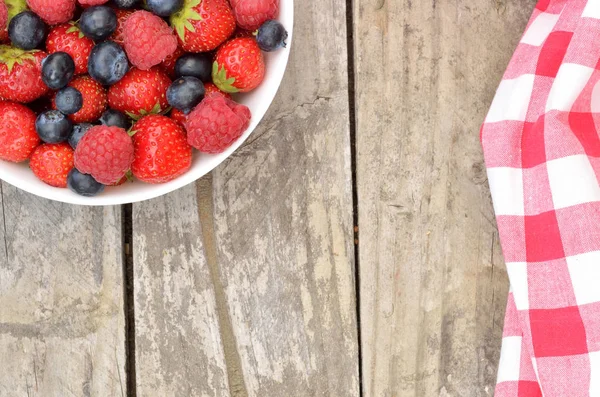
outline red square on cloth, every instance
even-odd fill
[[[534,167],[543,163],[546,161],[546,153],[544,141],[544,118],[542,115],[536,123],[526,122],[523,127],[521,142],[522,164],[522,168],[529,168]]]
[[[543,45],[538,62],[536,72],[537,75],[542,76],[555,77],[561,65],[569,44],[573,35],[573,32],[553,31],[548,37]]]
[[[551,309],[530,309],[529,316],[533,348],[536,357],[555,357],[582,354],[588,351],[584,325],[579,310],[577,306],[561,308]]]
[[[542,262],[565,257],[555,211],[548,212],[535,215],[524,216],[526,249],[527,262]]]
[[[538,384],[537,381],[520,381],[518,384],[518,397],[542,397],[542,393]]]

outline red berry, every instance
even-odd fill
[[[144,182],[155,184],[168,182],[187,172],[191,168],[192,154],[192,147],[188,144],[185,132],[179,124],[170,118],[159,115],[149,115],[139,120],[133,127],[133,141],[135,149],[135,157],[131,169],[135,177]]]
[[[117,184],[130,168],[134,157],[134,147],[131,139],[124,129],[117,127],[101,126],[93,127],[85,134],[79,143],[75,152],[75,166],[80,172],[91,175],[97,182],[107,185]]]
[[[44,144],[37,147],[31,156],[30,167],[34,174],[41,180],[47,184],[56,187],[63,188],[67,188],[67,177],[69,172],[73,169],[74,163],[74,152],[70,145],[64,142],[56,144]]]
[[[4,1],[5,0],[0,0],[0,29],[3,29],[7,27],[8,19],[8,9]]]
[[[39,98],[48,92],[48,88],[43,82],[41,76],[41,63],[47,54],[41,50],[25,51],[11,46],[0,45],[0,97],[17,102],[27,103]]]
[[[85,75],[77,78],[68,85],[80,91],[83,97],[83,107],[76,113],[68,116],[70,120],[74,123],[93,122],[99,119],[107,107],[107,96],[106,91],[102,85],[94,80],[89,75]],[[52,105],[53,109],[57,109],[54,96],[52,99]]]
[[[253,90],[263,81],[265,74],[265,65],[263,55],[254,38],[236,38],[229,41],[219,48],[216,55],[215,64],[213,68],[213,81],[218,88],[225,92],[231,93],[240,92],[247,92]]]
[[[223,97],[228,99],[232,99],[231,95],[222,91],[215,85],[213,83],[207,82],[208,83],[204,83],[205,91],[205,97],[206,97],[213,94],[221,95]]]
[[[165,60],[167,56],[173,54],[177,48],[177,38],[167,23],[159,17],[147,11],[136,11],[125,21],[124,28],[124,48],[131,63],[140,69],[147,70]]]
[[[249,108],[217,95],[211,95],[203,100],[188,116],[186,124],[188,143],[202,152],[209,153],[221,153],[231,145],[234,141],[238,139],[249,126],[251,115]]]
[[[178,47],[175,52],[166,58],[159,66],[160,70],[161,70],[171,78],[175,78],[175,66],[177,61],[179,57],[185,54],[185,53],[182,49]]]
[[[68,54],[73,58],[76,68],[76,74],[83,74],[87,73],[88,63],[89,56],[94,46],[94,42],[90,39],[84,36],[75,23],[72,22],[54,27],[50,32],[46,41],[46,48],[49,54],[62,51]]]
[[[202,52],[211,51],[215,49],[232,35],[236,28],[235,17],[227,0],[186,0],[183,9],[171,16],[171,24],[175,29],[177,33],[180,45],[186,52]]]
[[[183,127],[184,127],[187,120],[187,115],[181,111],[175,108],[174,107],[171,111],[170,115],[171,119],[172,119],[178,123]]]
[[[250,31],[256,31],[266,20],[275,19],[279,16],[279,0],[235,0],[232,5],[237,24],[243,29]]]
[[[150,114],[163,112],[168,106],[168,102],[166,96],[166,92],[172,81],[162,72],[157,68],[145,71],[139,69],[133,68],[124,77],[124,78],[110,88],[108,94],[108,101],[111,108],[125,113],[134,119],[138,119],[142,116]]]
[[[53,25],[66,22],[72,19],[74,14],[76,4],[76,0],[27,0],[28,7],[48,24]]]
[[[130,16],[135,12],[131,10],[115,9],[115,11],[117,18],[117,27],[115,31],[111,37],[111,40],[121,45],[125,44],[124,43],[124,26],[125,22],[128,18]]]
[[[13,162],[21,162],[27,160],[35,149],[41,142],[36,132],[35,126],[36,114],[25,106],[21,104],[4,101],[0,103],[0,159]]]

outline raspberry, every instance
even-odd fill
[[[117,183],[127,172],[130,168],[134,158],[134,148],[132,140],[124,129],[116,127],[96,126],[87,131],[79,143],[75,152],[75,167],[81,172],[85,174],[90,174],[97,181],[106,185],[111,185]]]
[[[33,11],[46,22],[51,25],[53,25],[69,21],[73,18],[76,4],[75,0],[27,0],[27,3],[31,9]]]
[[[8,9],[4,1],[5,0],[0,0],[0,29],[4,29],[7,25],[8,19]]]
[[[124,25],[124,47],[127,53],[129,60],[137,67],[142,70],[148,70],[153,66],[158,65],[175,52],[177,48],[177,39],[173,31],[163,19],[147,11],[137,11],[128,18]]]
[[[65,142],[56,144],[45,144],[38,146],[31,156],[30,167],[35,175],[41,180],[47,184],[56,187],[67,188],[67,178],[68,174],[74,167],[73,149]]]
[[[200,151],[206,153],[221,153],[240,137],[244,131],[248,128],[251,116],[249,108],[243,105],[238,104],[233,101],[216,94],[212,94],[204,99],[188,116],[186,126],[188,137],[188,143]]]
[[[266,21],[272,19],[276,19],[279,13],[279,0],[237,0],[232,2],[233,9],[237,23],[241,28],[250,31],[255,31]]]

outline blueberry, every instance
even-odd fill
[[[184,0],[146,0],[146,3],[151,12],[159,16],[163,17],[167,17],[181,10],[184,4]]]
[[[74,168],[69,172],[67,180],[67,184],[69,189],[74,192],[82,196],[89,197],[93,197],[100,193],[104,190],[105,186],[96,181],[91,175],[84,174]]]
[[[130,9],[136,6],[141,1],[139,0],[113,0],[113,2],[118,8],[125,9]]]
[[[79,21],[79,27],[83,34],[93,40],[103,40],[111,36],[117,27],[117,18],[114,10],[106,6],[93,6],[84,10]]]
[[[73,78],[75,71],[75,65],[71,56],[64,52],[56,52],[46,57],[42,62],[42,80],[50,89],[57,90],[64,88]]]
[[[113,85],[122,79],[129,70],[129,66],[128,59],[124,50],[120,45],[112,41],[105,41],[97,45],[93,48],[88,61],[88,72],[93,79],[104,85]]]
[[[110,126],[114,126],[128,130],[131,126],[131,121],[128,116],[121,112],[113,109],[109,109],[104,112],[99,120],[103,125]]]
[[[87,132],[87,131],[93,127],[93,125],[88,123],[82,123],[80,124],[76,124],[73,128],[71,133],[68,138],[68,142],[73,149],[77,149],[76,148],[80,141]]]
[[[202,81],[194,77],[186,76],[175,80],[167,90],[167,99],[169,104],[173,107],[182,111],[186,114],[190,112],[193,108],[201,102],[205,94],[205,89]]]
[[[36,120],[35,124],[36,130],[41,140],[47,143],[59,143],[67,140],[72,130],[72,122],[63,114],[57,110],[50,110],[39,115]]]
[[[198,54],[184,54],[177,59],[175,66],[175,74],[177,78],[185,76],[190,76],[195,77],[205,82],[210,82],[212,78],[212,72],[213,62],[211,54],[201,53]]]
[[[265,52],[272,52],[282,47],[286,47],[286,41],[288,37],[288,34],[282,24],[275,20],[267,20],[259,29],[256,38],[258,46]]]
[[[55,99],[56,106],[58,110],[67,115],[77,113],[83,106],[83,96],[80,91],[72,87],[67,87],[57,92]]]
[[[46,25],[38,15],[30,11],[24,11],[12,18],[8,28],[9,37],[13,45],[25,50],[31,50],[37,48],[44,40],[47,33],[47,29]]]

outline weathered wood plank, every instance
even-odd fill
[[[146,397],[159,396],[219,397],[230,396],[214,291],[209,270],[205,257],[194,186],[189,186],[173,194],[141,204],[134,205],[133,212],[134,291],[136,339],[136,378],[138,395]]]
[[[123,304],[122,251],[120,207],[88,208],[65,205],[34,197],[7,184],[2,184],[2,216],[0,252],[0,362],[0,396],[50,396],[96,397],[126,396],[125,357],[125,326]]]
[[[361,317],[364,397],[421,396],[492,396],[501,339],[502,322],[508,284],[500,250],[478,137],[478,131],[502,74],[534,6],[535,0],[446,0],[440,1],[376,0],[354,2],[357,111],[357,171],[360,236]]]
[[[163,363],[181,361],[183,348],[177,342],[174,323],[195,329],[196,334],[207,334],[218,326],[222,337],[210,340],[186,331],[186,344],[210,341],[212,348],[221,350],[211,356],[200,352],[194,372],[170,371],[178,376],[170,382],[192,390],[207,390],[205,372],[216,373],[231,389],[219,386],[216,392],[205,391],[206,395],[311,397],[316,396],[358,397],[358,354],[354,287],[352,214],[345,6],[341,3],[296,1],[295,38],[290,65],[280,92],[268,114],[245,146],[239,150],[209,178],[199,182],[197,196],[188,188],[169,196],[169,205],[156,201],[134,206],[134,214],[138,371],[138,389],[163,373],[157,365],[144,371],[142,358],[153,357]],[[179,301],[169,291],[191,291],[189,279],[203,268],[200,279],[207,283],[212,279],[212,288],[204,284],[200,287],[211,299],[194,301],[185,308],[162,301]],[[178,260],[186,264],[177,273],[165,274],[173,264],[149,259],[166,248],[178,253]],[[162,396],[167,388],[155,381],[151,386],[144,386],[144,396]],[[200,228],[194,207],[198,201],[202,224]],[[184,219],[186,233],[172,233],[184,229],[177,226]],[[191,316],[200,310],[209,312],[203,316]],[[164,234],[171,229],[172,240]],[[204,245],[198,240],[203,234]]]

